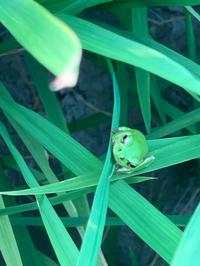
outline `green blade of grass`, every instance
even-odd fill
[[[29,233],[28,229],[24,226],[17,226],[13,227],[14,232],[17,242],[21,257],[24,265],[37,266],[44,266],[37,259],[37,252],[30,236]],[[1,175],[0,182],[0,187],[5,190],[9,190],[10,188],[7,178],[4,172],[2,163],[0,163],[0,177]],[[1,211],[8,211],[6,210],[10,208],[7,206],[13,206],[18,207],[14,197],[5,197],[4,201],[7,208],[3,209],[0,210]],[[22,215],[18,213],[14,216],[20,218],[22,217]]]
[[[13,1],[4,0],[0,4],[0,13],[1,21],[4,25],[12,34],[21,45],[25,47],[34,57],[59,78],[55,80],[54,87],[57,89],[67,86],[75,86],[78,76],[78,72],[81,55],[81,45],[79,40],[73,31],[44,8],[34,1],[19,0]]]
[[[174,83],[192,92],[199,94],[200,77],[199,73],[200,67],[188,59],[181,56],[167,48],[157,44],[148,38],[132,35],[134,34],[125,32],[113,27],[108,27],[109,29],[113,29],[115,33],[87,21],[64,14],[58,12],[57,16],[69,25],[76,32],[82,43],[83,48],[116,60],[119,60],[143,69],[157,75]],[[100,45],[104,39],[104,46]],[[107,25],[102,23],[98,23],[102,25]]]
[[[12,37],[10,38],[9,38],[4,41],[0,44],[0,51],[1,55],[5,55],[10,53],[8,52],[10,52],[14,49],[20,46],[20,44]]]
[[[135,75],[136,79],[137,89],[139,100],[141,110],[145,125],[147,133],[151,133],[151,111],[150,90],[150,84],[151,86],[150,79],[150,73],[141,69],[136,67],[135,70]],[[147,13],[147,9],[145,8],[136,8],[131,10],[133,32],[136,34],[148,36],[148,26]]]
[[[32,77],[38,91],[43,105],[49,121],[64,131],[64,132],[69,133],[65,119],[60,107],[57,99],[55,95],[56,94],[49,90],[49,82],[46,74],[43,67],[31,56],[28,52],[24,52],[26,62],[30,70]]]
[[[168,124],[156,129],[148,135],[147,134],[147,139],[159,138],[170,134],[184,128],[186,128],[191,125],[194,124],[200,120],[200,108],[185,114],[175,119],[171,122],[168,123]]]
[[[199,226],[200,212],[200,206],[199,204],[189,223],[184,233],[177,249],[171,265],[172,266],[185,266],[192,265],[197,266],[199,265],[200,257],[199,249],[200,241],[200,230]]]
[[[0,242],[0,246],[1,252],[7,266],[23,266],[19,252],[14,234],[8,216],[1,216],[0,219],[0,237],[1,241]],[[5,207],[2,196],[0,196],[0,209],[4,209]],[[12,253],[12,257],[11,255]]]
[[[151,108],[150,103],[151,105],[150,98],[150,73],[139,68],[135,68],[136,81],[138,94],[139,98],[140,106],[142,113],[146,129],[147,133],[150,133],[151,131]]]
[[[39,93],[41,99],[44,106],[45,111],[50,122],[51,122],[66,133],[69,134],[68,128],[63,114],[60,107],[57,99],[54,93],[49,90],[47,75],[46,74],[43,67],[29,54],[25,52],[25,58],[30,70]],[[88,216],[90,212],[87,199],[83,197],[73,202],[65,202],[64,205],[70,215],[74,217],[81,216]],[[66,167],[62,163],[61,165],[65,179],[68,179],[69,177]],[[80,234],[83,236],[84,232],[83,228],[78,228]],[[57,178],[53,182],[58,182]],[[83,209],[83,205],[85,205],[84,207]]]
[[[130,255],[132,266],[139,266],[139,264],[136,254],[132,251],[130,247],[129,248]]]
[[[177,6],[194,5],[198,5],[200,1],[196,0],[162,0],[162,2],[158,0],[118,0],[110,3],[103,4],[95,7],[95,8],[100,9],[113,9],[111,8],[119,9],[123,9],[141,7],[162,6],[172,5],[173,6]]]
[[[142,239],[163,258],[169,263],[170,263],[183,233],[169,220],[138,193],[121,180],[122,181],[117,181],[111,184],[110,189],[109,207]]]
[[[57,177],[56,177],[49,164],[49,163],[45,150],[41,144],[37,141],[20,126],[19,126],[13,118],[9,115],[7,115],[8,120],[9,120],[23,141],[35,160],[43,172],[49,183],[54,183],[59,181]],[[2,91],[11,102],[15,103],[14,101],[7,91],[4,87],[2,87]],[[67,210],[69,207],[67,203],[63,203]]]
[[[82,19],[71,16],[61,13],[57,13],[56,16],[60,18],[70,26],[77,34],[81,41],[84,48],[90,51],[136,66],[166,79],[176,84],[193,93],[199,94],[199,79],[200,67],[190,60],[154,41],[148,38],[140,36],[134,36],[134,34],[125,32],[104,23],[97,23],[107,27],[109,30],[100,27]],[[102,46],[102,38],[104,41],[104,46]],[[144,51],[145,53],[145,61],[144,58]],[[110,49],[111,45],[113,49]]]
[[[199,158],[200,140],[200,134],[195,136],[179,137],[173,138],[169,138],[158,140],[152,140],[148,141],[149,152],[148,156],[152,155],[155,156],[155,161],[150,165],[148,167],[130,174],[122,174],[113,176],[110,181],[115,181],[120,179],[127,178],[134,176],[166,167],[197,158]],[[95,170],[95,171],[83,175],[70,180],[63,181],[59,183],[53,184],[48,185],[34,189],[23,190],[19,191],[7,192],[1,192],[1,194],[12,195],[26,195],[35,194],[52,193],[56,193],[64,191],[69,191],[86,187],[91,186],[97,185],[99,177],[100,170]],[[173,149],[173,153],[171,152]]]
[[[39,115],[28,109],[12,101],[7,97],[1,93],[2,97],[0,99],[0,107],[8,114],[21,126],[31,135],[46,148],[51,152],[64,164],[76,174],[81,174],[85,172],[91,171],[94,169],[102,167],[102,162],[99,160],[72,138],[55,126]],[[0,90],[3,88],[2,84],[0,84]]]
[[[44,0],[40,0],[36,1],[38,2],[46,8],[50,10],[55,10],[53,11],[58,10],[56,11],[62,10],[66,7],[74,3],[74,0],[66,0],[58,1],[54,1],[48,0],[50,1]],[[113,0],[94,0],[87,6],[93,6],[97,5],[111,1]],[[77,1],[75,2],[79,2],[79,5],[81,1]]]
[[[155,75],[151,75],[150,78],[151,86],[150,84],[151,90],[151,95],[157,109],[160,117],[164,125],[165,123],[166,125],[167,121],[166,115],[163,109],[163,101],[159,87],[158,83],[156,79]]]
[[[76,198],[84,194],[95,192],[96,188],[97,187],[90,187],[83,190],[79,190],[74,192],[70,192],[66,194],[53,197],[49,198],[50,203],[54,206]],[[31,203],[23,204],[17,206],[9,207],[8,207],[5,209],[0,210],[0,216],[5,215],[10,215],[22,212],[25,212],[38,209],[37,203],[35,202]]]
[[[191,18],[190,13],[187,8],[184,8],[184,12],[186,27],[187,40],[188,48],[188,52],[189,58],[195,62],[197,62],[196,44],[195,36],[193,27]]]
[[[82,189],[77,191],[67,193],[67,194],[57,196],[49,198],[50,203],[54,206],[62,203],[66,201],[75,199],[75,198],[79,197],[84,194],[89,194],[87,193],[95,192],[96,188],[96,186],[90,186],[92,187]],[[5,215],[11,215],[22,212],[25,212],[38,209],[37,203],[35,202],[33,203],[22,204],[18,206],[8,207],[5,209],[0,210],[0,216]],[[152,179],[152,177],[138,176],[140,177],[135,176],[131,178],[127,178],[125,181],[128,183],[132,183],[130,184],[142,182]]]
[[[164,112],[174,120],[179,117],[180,117],[185,114],[185,113],[176,107],[166,101],[162,99],[161,103],[162,109]],[[193,134],[197,134],[196,128],[194,123],[193,125],[191,125],[185,128],[189,129],[187,130],[189,131]]]
[[[50,167],[47,157],[41,144],[38,142],[29,134],[16,123],[14,119],[12,119],[8,114],[7,116],[9,120],[13,126],[17,131],[19,135],[23,140],[29,150],[44,173],[45,176],[49,182],[50,183],[55,183],[59,181],[57,177],[55,175]],[[73,216],[77,217],[78,216],[77,207],[76,210],[75,210],[73,205],[69,202],[64,202],[63,204],[65,208],[71,216]],[[81,235],[84,234],[81,229],[79,230]],[[89,213],[85,213],[79,215],[81,216],[84,214],[86,215]],[[81,203],[83,206],[83,199]],[[86,208],[83,209],[86,211]]]
[[[89,6],[95,2],[95,0],[80,0],[82,1],[78,0],[80,1],[75,1],[74,3],[74,0],[71,4],[66,7],[62,9],[62,12],[65,12],[69,14],[77,16],[75,15],[77,15]]]
[[[96,170],[68,180],[62,181],[58,183],[50,184],[35,188],[20,190],[9,192],[8,193],[4,191],[0,194],[15,195],[30,195],[35,194],[33,195],[56,193],[71,191],[84,188],[89,187],[97,186],[102,169],[99,170]],[[121,174],[119,175],[114,175],[111,179],[112,182],[121,179],[127,178],[128,181],[129,179],[133,174],[129,174],[129,175],[125,174]],[[134,176],[134,180],[130,179],[131,183],[136,183],[151,179],[150,177],[138,176]],[[66,194],[66,201],[68,197]]]
[[[111,178],[114,172],[115,167],[113,163],[112,152],[112,135],[111,135],[105,163],[100,178],[95,195],[92,208],[87,227],[81,250],[78,261],[77,266],[96,266],[97,257],[101,244],[103,232],[104,229],[107,210],[108,199],[110,178]],[[106,59],[112,78],[113,82],[114,92],[114,106],[113,113],[112,128],[119,128],[120,104],[120,98],[118,86],[116,78],[113,67],[109,59]]]
[[[90,19],[88,20],[91,21],[98,25],[102,26],[102,27],[111,31],[118,34],[119,35],[137,42],[141,43],[158,51],[175,61],[179,64],[183,65],[183,66],[196,76],[199,77],[199,70],[197,70],[198,66],[193,61],[189,60],[186,58],[164,46],[160,44],[149,38],[145,37],[141,35],[137,35],[127,32],[119,30],[119,29],[109,25],[105,23]],[[179,86],[181,86],[196,99],[200,101],[199,96],[198,98],[199,91],[194,88],[186,88],[184,84],[180,85],[179,83]],[[169,75],[168,77],[168,81],[170,81],[171,77]],[[163,82],[167,83],[169,82],[165,81]],[[181,71],[180,69],[180,73],[182,74]]]
[[[200,21],[200,15],[190,6],[185,5],[185,7],[196,19]],[[190,5],[192,5],[191,3]]]
[[[121,62],[117,62],[117,78],[120,95],[121,107],[119,123],[120,126],[127,126],[128,121],[128,111],[127,86],[127,66],[126,64]]]
[[[59,218],[53,208],[49,201],[45,195],[36,196],[38,207],[46,229],[49,237],[53,246],[59,261],[60,261],[61,265],[76,265],[76,262],[79,251]],[[4,140],[8,146],[15,159],[19,166],[26,181],[30,187],[38,187],[39,185],[34,177],[29,170],[26,164],[18,151],[13,144],[10,139],[7,131],[4,125],[0,122],[0,132]],[[52,225],[52,220],[54,222]]]
[[[35,139],[16,123],[14,119],[11,116],[7,115],[7,116],[9,120],[20,136],[31,153],[42,170],[50,183],[54,183],[59,181],[58,180],[57,178],[50,167],[49,164],[48,160],[44,151],[45,151],[41,144],[36,141]],[[63,204],[66,209],[71,216],[76,217],[78,216],[78,214],[81,216],[85,216],[89,215],[89,211],[86,211],[90,208],[81,208],[81,209],[85,210],[79,213],[79,208],[76,204],[76,210],[74,207],[71,203],[72,202],[64,202]],[[57,125],[62,127],[62,129],[67,131],[68,132],[65,121],[58,119],[58,121],[55,121],[55,114],[60,114],[59,112],[60,108],[58,108],[58,112],[50,112],[50,117]],[[55,104],[55,99],[50,91],[46,87],[46,94],[50,93],[51,97],[47,97],[49,95],[46,95],[46,100],[47,105],[44,106],[48,109],[50,109],[49,106],[50,106],[52,110],[52,106],[48,105],[50,104],[50,100],[53,99]],[[14,103],[15,103],[8,93],[5,88],[1,88],[4,94],[8,99]],[[82,228],[78,228],[79,231],[81,235],[84,235],[84,231]],[[81,202],[81,207],[82,207],[84,201],[82,197]],[[33,60],[31,62],[35,62],[36,67],[39,64],[35,61]],[[45,92],[43,92],[42,96],[44,96]],[[86,202],[85,206],[87,206],[87,199]],[[40,71],[40,67],[37,69]],[[54,108],[55,109],[57,105],[55,105]]]
[[[41,252],[37,250],[37,258],[41,263],[43,266],[60,266],[50,258],[49,257],[45,255]]]
[[[16,217],[12,217],[11,216],[10,221],[13,226],[21,225],[36,226],[44,226],[44,225],[41,218],[39,217],[20,217],[22,218]],[[80,217],[76,218],[68,217],[60,217],[63,223],[66,227],[72,227],[84,225],[88,222],[88,217]],[[175,224],[180,227],[185,227],[188,223],[191,217],[190,216],[180,215],[168,215],[167,218]],[[121,218],[117,217],[107,217],[106,220],[105,225],[107,226],[111,226],[126,225],[126,224]]]

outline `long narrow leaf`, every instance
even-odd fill
[[[187,266],[189,265],[198,266],[200,261],[199,244],[200,246],[200,229],[199,225],[200,213],[200,206],[199,204],[189,223],[184,233],[176,252],[172,262],[171,266]]]
[[[181,116],[175,119],[171,122],[155,130],[147,136],[147,139],[158,138],[168,135],[181,129],[186,128],[189,126],[194,124],[200,120],[200,108],[197,109]]]
[[[102,171],[95,196],[90,217],[89,219],[85,236],[82,246],[77,266],[96,266],[97,255],[100,248],[106,216],[107,210],[108,199],[109,187],[109,180],[112,176],[115,168],[113,164],[112,153],[112,141],[110,135],[110,141],[107,153],[105,164]],[[114,104],[112,126],[114,128],[118,128],[119,124],[120,108],[120,100],[119,91],[116,78],[113,67],[110,61],[107,59],[108,66],[110,70],[113,81],[114,91]]]
[[[62,265],[75,265],[79,251],[69,235],[61,221],[57,215],[49,201],[45,195],[36,196],[38,207],[40,211],[43,221],[49,237],[59,260]],[[39,185],[34,177],[29,170],[26,164],[20,154],[11,141],[4,125],[0,122],[0,132],[4,140],[8,146],[11,152],[15,158],[23,174],[26,181],[30,187],[38,187]],[[52,225],[52,220],[54,222]]]
[[[8,216],[2,216],[0,219],[0,240],[1,238],[0,244],[0,248],[2,255],[3,256],[7,266],[23,266],[19,252],[14,234]],[[5,207],[2,196],[0,196],[0,208],[2,209],[6,208]],[[12,257],[11,255],[12,253]]]
[[[75,86],[78,76],[78,72],[81,55],[81,45],[79,40],[75,34],[70,28],[55,17],[44,8],[34,1],[18,0],[13,1],[2,1],[0,4],[0,17],[1,21],[13,35],[21,45],[22,45],[39,61],[59,78],[55,82],[55,90],[66,86]]]
[[[130,174],[122,174],[113,176],[110,181],[113,181],[134,176],[166,167],[186,161],[194,159],[199,158],[200,140],[200,134],[195,136],[179,137],[173,138],[169,138],[157,140],[152,140],[148,141],[149,151],[149,155],[155,156],[155,161],[150,165],[148,167]],[[42,187],[34,188],[25,190],[9,192],[1,192],[1,194],[12,195],[28,195],[33,194],[56,193],[66,191],[70,191],[76,189],[97,185],[99,177],[100,170],[96,170],[96,171],[82,175],[73,179],[68,180],[64,181],[54,184],[47,185]],[[173,149],[173,153],[171,152]]]
[[[82,43],[83,48],[102,55],[139,67],[170,81],[192,92],[199,94],[199,89],[200,77],[199,73],[200,67],[188,59],[146,37],[133,35],[132,33],[125,32],[101,22],[95,22],[109,28],[109,30],[96,25],[92,23],[79,18],[72,17],[65,14],[60,13],[55,15],[57,16],[69,25],[76,32]],[[104,46],[100,45],[104,39]],[[83,30],[87,27],[87,31]],[[111,45],[113,49],[110,49]]]
[[[15,226],[13,228],[17,243],[23,263],[24,265],[37,266],[44,266],[41,262],[37,260],[37,251],[33,243],[30,235],[28,229],[24,226]],[[0,182],[0,187],[5,190],[9,190],[10,186],[7,178],[4,172],[2,163],[1,165],[0,163],[0,177],[1,175]],[[14,197],[5,197],[4,201],[6,206],[7,206],[5,209],[1,209],[2,212],[6,211],[10,208],[8,206],[13,206],[17,208],[18,207]],[[21,214],[17,212],[16,216],[15,217],[19,218],[23,218]],[[5,213],[2,215],[9,215],[9,213]]]
[[[118,0],[110,3],[106,3],[95,7],[95,8],[100,9],[100,8],[105,9],[109,9],[116,8],[120,9],[125,8],[123,9],[131,8],[142,7],[161,6],[165,6],[169,5],[176,6],[195,5],[198,5],[200,1],[196,0],[162,0],[162,2],[158,0]]]
[[[99,160],[72,138],[55,126],[39,115],[32,111],[22,106],[15,103],[3,94],[0,100],[0,107],[15,120],[19,124],[45,147],[51,152],[62,162],[70,169],[76,174],[81,174],[85,172],[91,171],[94,169],[103,167],[101,161]],[[4,86],[0,83],[0,90]]]
[[[109,207],[141,238],[153,249],[162,257],[169,263],[170,263],[183,233],[169,220],[146,200],[132,188],[128,186],[123,180],[114,182],[110,187]]]

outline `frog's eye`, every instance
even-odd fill
[[[123,142],[123,144],[127,142],[129,140],[130,136],[128,135],[124,135],[121,141],[122,144]]]
[[[131,168],[135,168],[137,165],[134,163],[128,163],[128,166],[129,164]]]

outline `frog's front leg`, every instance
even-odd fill
[[[152,163],[154,162],[155,158],[154,156],[149,156],[151,157],[148,157],[143,160],[142,160],[140,164],[134,168],[131,169],[131,170],[125,167],[121,166],[120,165],[116,163],[116,168],[115,173],[118,174],[126,174],[124,173],[128,174],[141,170],[146,167],[147,167]]]
[[[154,162],[155,158],[153,155],[151,156],[150,156],[146,158],[143,160],[142,161],[136,168],[133,169],[136,171],[142,170],[144,168],[149,166],[150,164]]]

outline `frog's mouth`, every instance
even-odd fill
[[[132,168],[134,168],[138,166],[137,164],[130,162],[128,162],[127,165],[128,166]]]

